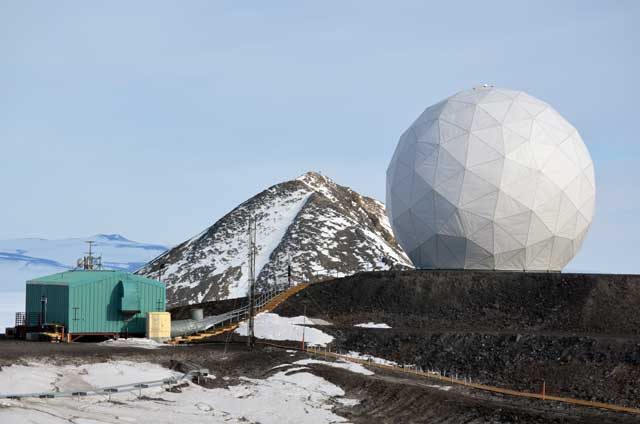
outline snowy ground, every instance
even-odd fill
[[[207,423],[240,422],[281,423],[339,423],[347,420],[331,412],[335,405],[356,405],[358,400],[344,398],[345,392],[339,387],[311,373],[306,365],[319,363],[361,373],[371,373],[357,364],[304,360],[280,366],[273,375],[265,379],[242,378],[242,383],[226,388],[207,389],[190,383],[181,393],[171,393],[159,388],[142,389],[142,398],[138,398],[137,393],[121,393],[112,395],[111,400],[105,395],[75,398],[0,400],[0,423],[77,424],[116,423]],[[180,375],[154,364],[118,361],[77,366],[56,366],[45,364],[3,367],[0,373],[0,392],[21,392],[87,390],[93,388],[166,378]]]
[[[333,340],[333,337],[315,328],[306,327],[305,325],[313,325],[313,323],[309,318],[302,316],[287,318],[274,313],[261,313],[256,316],[254,326],[254,333],[257,338],[273,340],[288,340],[301,342],[304,336],[305,343],[310,346],[325,346]],[[235,332],[246,337],[247,334],[247,323],[243,322]]]
[[[176,373],[159,365],[150,363],[138,363],[126,361],[115,361],[81,365],[56,366],[51,364],[37,363],[30,363],[26,365],[16,365],[4,367],[0,370],[0,395],[42,392],[86,391],[95,388],[126,384],[133,382],[144,382],[182,376],[182,373]],[[0,409],[0,417],[3,410]]]
[[[130,338],[126,339],[122,338],[112,339],[99,343],[101,345],[115,347],[134,347],[146,349],[154,349],[162,347],[166,347],[167,345],[150,339],[144,338]]]

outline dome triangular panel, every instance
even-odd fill
[[[417,267],[513,270],[558,271],[568,263],[582,245],[593,218],[595,206],[595,177],[591,157],[578,131],[548,104],[526,93],[483,85],[470,90],[465,90],[426,109],[400,138],[387,171],[387,212],[397,239]]]

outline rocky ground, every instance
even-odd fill
[[[539,393],[543,380],[548,392],[557,395],[637,407],[640,402],[640,317],[637,313],[640,303],[640,277],[633,276],[426,271],[367,273],[312,286],[278,308],[276,312],[284,316],[298,316],[306,309],[308,316],[317,316],[335,324],[322,330],[335,336],[334,348],[357,351],[403,363],[409,363],[467,376],[477,382]],[[354,328],[355,324],[369,321],[389,324],[391,329]]]

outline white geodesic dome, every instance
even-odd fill
[[[459,93],[426,109],[401,137],[387,171],[387,213],[398,241],[418,268],[559,271],[572,259],[579,249],[590,226],[594,214],[595,190],[594,169],[590,155],[577,130],[546,103],[523,92],[483,86]]]

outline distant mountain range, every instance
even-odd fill
[[[247,294],[248,270],[248,221],[252,217],[257,223],[256,281],[262,286],[286,282],[289,262],[293,281],[308,281],[329,276],[342,276],[373,269],[384,270],[392,267],[413,268],[411,262],[394,238],[382,203],[338,184],[322,174],[310,172],[296,179],[274,185],[242,203],[207,229],[168,251],[136,272],[151,278],[158,278],[160,271],[167,286],[168,303],[173,306],[242,297]]]
[[[101,256],[104,269],[113,269],[133,271],[139,268],[149,261],[167,250],[166,246],[138,242],[129,240],[118,234],[98,234],[89,237],[52,240],[32,238],[0,240],[0,299],[0,333],[5,326],[13,324],[13,313],[23,311],[25,282],[30,279],[75,268],[77,259],[84,255],[88,247],[86,241],[90,240],[94,241],[93,248],[95,255]]]
[[[167,250],[165,246],[153,244],[141,243],[129,240],[118,234],[98,234],[90,237],[53,240],[34,238],[0,240],[0,290],[23,290],[26,279],[75,268],[76,260],[84,255],[88,247],[86,241],[94,240],[93,249],[95,255],[102,256],[103,267],[107,269],[134,271],[142,266],[150,260]]]

